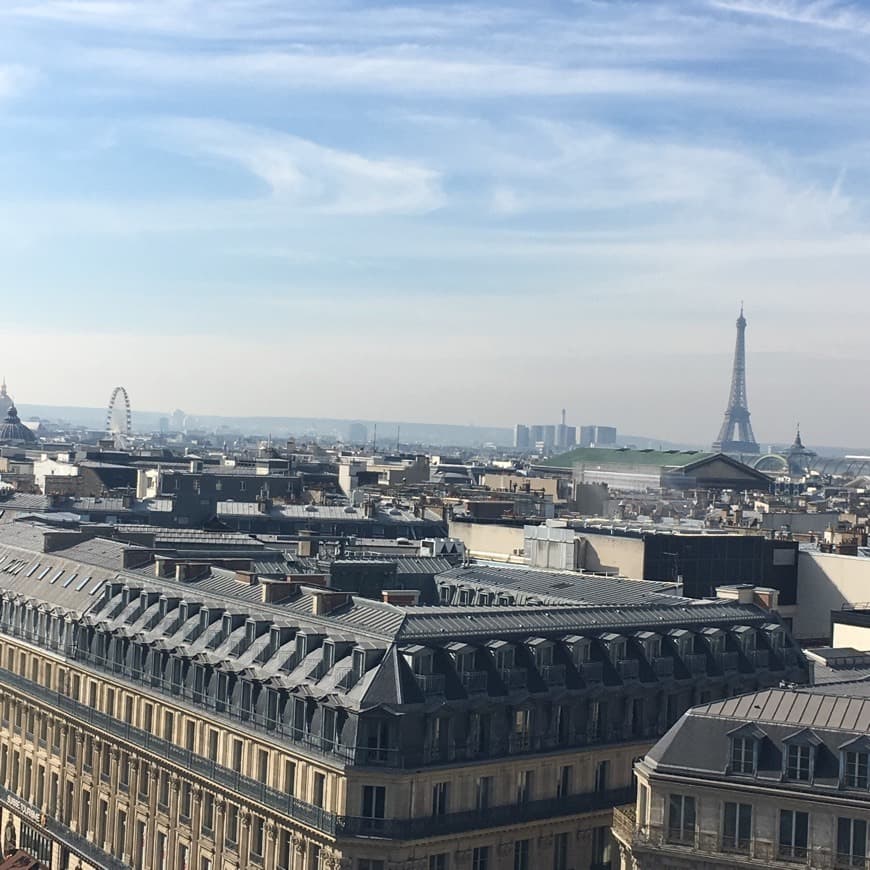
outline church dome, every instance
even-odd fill
[[[28,444],[37,443],[36,435],[26,426],[21,422],[14,404],[10,404],[9,408],[4,421],[0,425],[0,443]]]

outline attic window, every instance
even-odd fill
[[[745,736],[733,736],[731,740],[730,766],[731,772],[741,774],[755,774],[757,766],[758,740],[753,737]]]
[[[786,753],[786,766],[785,773],[787,778],[791,780],[802,781],[809,781],[811,777],[810,773],[812,764],[812,747],[808,745],[792,744],[787,746]]]
[[[358,649],[354,649],[352,656],[352,670],[354,682],[360,681],[365,673],[365,651]]]

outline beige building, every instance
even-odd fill
[[[665,596],[598,606],[566,600],[560,607],[483,605],[410,607],[356,597],[330,589],[277,581],[215,568],[163,575],[146,547],[95,537],[98,530],[13,522],[0,527],[0,822],[4,837],[54,868],[153,868],[323,870],[564,870],[605,866],[609,860],[612,807],[632,800],[632,764],[691,703],[807,675],[804,663],[784,632],[758,608],[733,602],[684,602]]]
[[[695,868],[706,870],[745,867],[867,868],[868,864],[868,826],[870,822],[870,702],[865,684],[850,683],[809,689],[772,689],[702,705],[690,711],[636,766],[638,791],[636,806],[615,811],[613,831],[619,845],[619,866],[624,870]]]

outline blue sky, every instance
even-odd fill
[[[211,413],[320,415],[502,424],[555,418],[563,405],[574,422],[614,423],[624,430],[701,442],[716,436],[727,393],[734,318],[742,298],[749,318],[749,394],[756,433],[762,441],[788,439],[798,418],[810,443],[870,444],[870,404],[867,399],[870,240],[866,196],[870,182],[870,5],[819,0],[703,0],[444,4],[253,0],[5,0],[0,9],[0,273],[6,306],[5,373],[19,402],[101,405],[117,382],[126,385],[136,408]]]

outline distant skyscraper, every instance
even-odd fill
[[[162,434],[167,434],[169,431],[170,423],[169,418],[164,416],[159,418],[159,432]]]
[[[580,427],[579,447],[591,447],[595,442],[595,425],[585,425]]]
[[[516,424],[514,432],[514,447],[520,449],[528,449],[530,445],[530,431],[528,426],[521,424]]]
[[[743,453],[758,454],[761,450],[755,440],[750,421],[746,387],[745,334],[747,324],[741,303],[740,313],[736,323],[737,333],[734,356],[731,387],[724,420],[717,439],[713,444],[713,449],[726,453]]]
[[[600,447],[613,446],[616,444],[617,438],[617,431],[616,427],[606,426],[597,426],[596,431],[595,444]]]
[[[556,425],[546,425],[541,427],[543,431],[542,440],[544,443],[545,448],[552,448],[556,443]]]
[[[530,428],[530,446],[534,446],[539,442],[544,442],[544,426],[540,425],[532,425]]]

